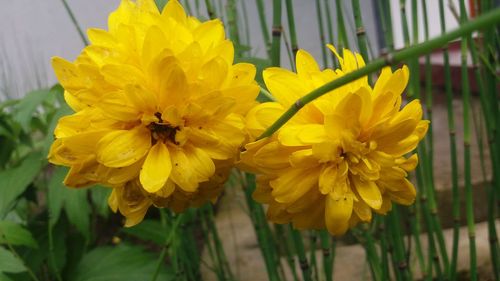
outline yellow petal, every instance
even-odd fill
[[[312,188],[317,185],[319,172],[318,169],[312,169],[307,170],[301,169],[291,169],[283,173],[276,179],[270,182],[270,184],[273,189],[272,194],[276,201],[282,203],[291,203],[297,200],[306,193]]]
[[[97,144],[97,156],[98,162],[109,167],[123,167],[128,166],[138,161],[144,157],[151,147],[151,135],[149,130],[142,126],[138,126],[130,130],[119,130],[113,131],[104,136]]]
[[[248,112],[246,120],[246,127],[251,133],[254,138],[258,136],[278,119],[285,110],[285,108],[280,104],[276,102],[268,102],[262,103],[254,107]]]
[[[319,72],[320,70],[318,65],[314,58],[306,51],[301,49],[297,51],[296,58],[296,63],[297,73],[302,76],[309,78],[310,74]]]
[[[166,44],[168,41],[165,36],[161,29],[157,26],[153,26],[148,29],[144,40],[143,47],[141,53],[142,63],[144,67],[148,68],[155,58],[157,58],[160,53],[167,47]]]
[[[205,52],[210,47],[223,40],[225,36],[224,28],[222,22],[217,19],[213,20],[207,21],[197,27],[194,31],[194,40],[199,42]]]
[[[319,178],[319,188],[321,193],[324,194],[328,194],[333,191],[333,187],[337,185],[337,172],[338,172],[337,168],[333,165],[324,165]]]
[[[112,92],[101,98],[99,103],[96,103],[97,107],[101,109],[103,114],[109,118],[121,121],[132,121],[139,120],[140,114],[139,110],[128,102],[126,95],[122,92]]]
[[[105,47],[108,48],[116,48],[116,47],[118,43],[116,39],[108,32],[104,30],[95,28],[91,28],[87,30],[87,32],[88,38],[92,45]]]
[[[169,0],[163,9],[162,14],[163,17],[170,17],[174,19],[178,22],[181,23],[185,23],[186,21],[186,14],[181,4],[176,0]]]
[[[306,124],[302,125],[291,125],[285,126],[279,131],[278,138],[281,144],[288,146],[301,146],[315,144],[320,143],[326,141],[326,137],[325,128],[322,124]]]
[[[416,192],[415,188],[411,182],[407,179],[402,179],[402,180],[392,183],[398,187],[394,186],[395,190],[391,190],[387,192],[388,196],[392,199],[391,200],[399,204],[406,205],[410,205],[414,203],[416,196]]]
[[[371,181],[365,181],[355,176],[351,178],[355,186],[356,190],[363,201],[369,206],[374,209],[379,209],[382,204],[382,196],[379,188],[375,182]]]
[[[231,66],[232,79],[230,80],[230,84],[232,87],[239,86],[245,86],[251,84],[255,77],[256,71],[256,69],[254,65],[249,63],[238,63]]]
[[[137,68],[129,64],[107,64],[102,67],[101,72],[104,77],[106,81],[115,86],[122,87],[128,84],[140,84],[138,85],[144,84],[145,78],[143,72]]]
[[[140,181],[143,187],[147,192],[152,193],[156,192],[163,187],[170,175],[172,167],[169,151],[166,145],[162,142],[158,142],[151,147],[143,165],[140,174]]]
[[[354,200],[353,209],[356,214],[362,221],[367,222],[371,221],[372,217],[372,213],[371,209],[368,205],[361,201],[355,201]]]
[[[305,88],[303,81],[294,73],[290,71],[280,68],[275,67],[271,67],[263,71],[263,78],[265,82],[267,88],[276,99],[279,103],[280,102],[283,106],[288,107],[294,103],[298,99],[309,92],[307,88]]]
[[[328,230],[330,234],[335,235],[342,235],[348,230],[349,226],[349,220],[352,214],[353,208],[353,195],[349,193],[345,193],[343,196],[339,196],[332,192],[326,197],[325,214],[325,222]]]

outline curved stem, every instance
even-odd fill
[[[369,63],[364,67],[349,73],[318,88],[296,101],[289,109],[264,132],[256,139],[261,139],[270,136],[279,129],[289,120],[305,105],[319,97],[337,88],[371,73],[379,70],[388,65],[395,65],[407,59],[416,57],[430,52],[434,49],[442,46],[450,41],[470,33],[473,31],[494,25],[500,22],[500,9],[496,9],[462,25],[457,29],[430,40],[407,48],[396,52],[390,53]]]

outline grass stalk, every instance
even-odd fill
[[[256,0],[257,7],[261,31],[268,56],[271,57],[271,40],[265,14],[265,8],[263,0]]]
[[[450,67],[448,45],[445,45],[443,49],[444,70],[445,86],[447,109],[448,129],[449,133],[450,153],[451,168],[452,172],[451,176],[452,190],[452,205],[453,227],[453,234],[451,259],[448,278],[452,281],[456,280],[456,275],[458,255],[458,245],[460,233],[459,229],[460,227],[460,202],[458,184],[458,170],[457,157],[456,138],[454,114],[453,101],[453,93],[451,81],[451,71]],[[446,33],[446,24],[444,14],[444,0],[439,0],[439,9],[441,28],[441,33]]]
[[[482,110],[487,131],[488,141],[490,147],[490,151],[493,170],[493,183],[492,187],[488,189],[488,233],[490,245],[490,254],[494,270],[495,279],[499,280],[500,270],[500,263],[498,255],[499,250],[498,245],[498,238],[496,230],[495,221],[497,213],[495,209],[495,201],[498,197],[496,193],[500,188],[498,181],[498,176],[500,173],[499,167],[498,144],[498,131],[497,127],[500,121],[498,113],[498,102],[496,98],[496,85],[490,83],[489,90],[489,95],[485,92],[487,91],[485,81],[495,81],[495,78],[487,71],[482,72],[479,64],[478,51],[476,45],[472,39],[472,36],[467,36],[467,41],[474,68],[475,79],[478,86]],[[488,41],[496,38],[494,29],[490,29],[485,32],[483,39],[479,38],[478,43],[482,43],[482,46],[492,46],[496,43]],[[491,1],[485,1],[486,7],[491,8]],[[490,56],[491,61],[498,61],[494,57]],[[473,0],[473,4],[477,7],[477,2]],[[483,79],[485,74],[489,79]],[[493,36],[491,39],[487,36]],[[479,144],[482,144],[479,138]]]
[[[500,21],[500,9],[497,9],[480,16],[475,19],[463,24],[458,28],[433,39],[417,44],[395,52],[389,53],[384,56],[374,60],[366,65],[366,66],[325,84],[309,93],[299,99],[263,133],[256,139],[261,139],[270,136],[280,128],[304,106],[315,99],[341,86],[381,69],[386,66],[395,65],[407,59],[416,57],[428,53],[437,48],[441,47],[450,41],[470,33],[473,31],[487,27],[496,24]]]
[[[343,12],[342,9],[341,1],[336,0],[338,1],[335,1],[336,7],[337,24],[338,32],[338,38],[339,40],[338,49],[341,55],[342,53],[343,48],[349,48],[349,43],[346,30]]]
[[[248,15],[246,5],[246,1],[240,1],[241,5],[241,9],[243,12],[244,29],[245,43],[248,46],[250,46],[250,31]]]
[[[84,33],[72,11],[68,4],[66,0],[61,0],[67,13],[76,29],[84,45],[85,46],[89,45],[89,42]]]
[[[282,4],[281,0],[273,0],[273,19],[272,34],[271,57],[271,62],[272,66],[280,66],[280,60],[281,40],[282,26],[281,26]]]
[[[293,250],[293,242],[287,237],[286,232],[286,231],[283,225],[276,224],[275,227],[276,232],[278,240],[282,242],[283,246],[283,251],[287,258],[287,261],[291,271],[293,278],[294,281],[298,281],[299,280],[295,264],[295,261],[294,256],[291,250],[292,248]]]
[[[409,266],[408,262],[406,258],[403,240],[403,235],[401,231],[400,226],[399,212],[398,207],[394,205],[392,211],[387,215],[388,219],[388,234],[393,246],[393,261],[394,267],[393,269],[396,276],[400,276],[402,280],[412,280],[411,274],[409,270]]]
[[[468,48],[467,46],[469,37],[465,34],[461,41],[461,60],[462,64],[461,68],[462,78],[463,121],[464,131],[464,170],[466,217],[468,230],[469,242],[470,270],[470,277],[472,281],[477,281],[477,258],[475,240],[475,228],[473,202],[473,198],[471,174],[471,157],[470,152],[471,140],[470,115],[471,101],[469,80],[467,58]],[[467,17],[465,8],[465,4],[463,0],[460,0],[460,20],[462,25],[467,21]]]
[[[298,51],[298,44],[295,25],[295,19],[292,0],[286,0],[285,4],[286,6],[287,17],[290,36],[291,47],[293,54],[293,58],[295,59],[297,51]]]
[[[212,0],[205,0],[205,4],[207,12],[208,15],[210,19],[214,19],[218,17],[217,16],[215,12],[214,7],[211,1]]]
[[[302,271],[303,279],[305,281],[312,281],[311,273],[311,269],[308,262],[305,251],[304,246],[300,232],[296,230],[290,225],[290,230],[294,244],[295,250],[298,257],[299,263],[299,265]]]
[[[235,0],[227,0],[226,12],[227,16],[227,22],[229,26],[229,31],[231,40],[233,43],[235,47],[235,56],[237,57],[241,57],[242,55],[242,51],[239,32],[238,29],[238,19],[236,5]]]
[[[163,247],[157,262],[156,268],[151,280],[154,281],[156,280],[160,271],[161,266],[163,263],[165,259],[167,252],[168,248],[172,242],[172,241],[178,230],[178,228],[181,223],[184,219],[186,215],[184,214],[179,214],[181,215],[177,216],[172,225],[169,231],[165,237],[165,239]]]
[[[322,254],[323,268],[324,272],[326,281],[332,281],[333,279],[333,254],[331,251],[330,240],[330,236],[327,230],[321,230],[320,233],[320,240],[323,256]]]
[[[368,49],[367,44],[366,31],[363,24],[361,10],[359,0],[353,0],[352,3],[353,12],[356,26],[356,33],[358,40],[358,45],[360,52],[363,57],[365,61],[369,61]],[[370,86],[372,83],[372,77],[370,74],[368,77]]]
[[[324,33],[324,27],[323,22],[322,9],[320,0],[316,0],[315,2],[316,4],[316,8],[318,24],[318,27],[320,39],[322,59],[323,63],[323,67],[327,67],[328,65],[328,61],[326,49],[325,47],[326,45]],[[327,14],[328,18],[330,16],[328,12]]]
[[[264,260],[268,277],[270,281],[277,281],[281,280],[278,271],[279,264],[278,266],[279,257],[275,256],[277,251],[273,246],[273,241],[274,239],[270,234],[268,229],[265,215],[261,205],[256,203],[252,198],[252,194],[256,187],[255,182],[255,175],[250,174],[246,174],[245,179],[246,185],[245,192],[245,196],[254,228]]]

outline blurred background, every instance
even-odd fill
[[[84,46],[61,0],[42,0],[38,1],[20,0],[13,1],[1,0],[2,4],[0,11],[0,99],[21,97],[28,91],[52,85],[56,82],[55,77],[50,65],[50,57],[59,56],[69,60],[74,60]],[[314,1],[306,0],[294,0],[296,27],[299,47],[308,50],[319,62],[322,47],[318,30],[317,11]],[[119,6],[120,0],[68,0],[67,2],[74,14],[76,19],[83,30],[94,27],[106,29],[107,15]],[[360,2],[371,56],[378,56],[384,44],[376,6],[376,0],[361,0]],[[238,1],[238,5],[244,5],[249,25],[249,33],[253,56],[266,57],[266,52],[259,23],[259,18],[255,1]],[[390,0],[395,48],[401,48],[404,44],[402,32],[399,0]],[[341,0],[341,6],[345,19],[347,32],[352,48],[356,50],[355,44],[356,30],[350,0]],[[431,37],[440,34],[438,1],[428,1],[429,34]],[[446,26],[448,30],[455,28],[459,23],[449,8],[445,12]],[[207,18],[204,1],[199,1],[199,10],[192,4],[192,14]],[[265,1],[265,15],[269,24],[272,22],[272,1]],[[330,4],[328,8],[324,4],[320,9],[331,12],[333,22],[336,22],[336,5]],[[281,55],[283,67],[290,67],[283,42]],[[447,1],[458,10],[458,0]],[[411,15],[410,1],[406,2],[407,15]],[[339,39],[335,27],[333,33],[335,43]],[[283,15],[283,26],[287,26],[287,17]],[[424,32],[420,32],[419,39],[424,40]],[[226,1],[214,1],[226,6]],[[419,21],[421,31],[423,29],[423,21]],[[451,62],[459,65],[459,58]],[[323,21],[326,27],[327,19],[323,16]],[[411,32],[411,17],[408,21]],[[421,9],[417,15],[422,16]],[[327,38],[326,43],[331,43]]]

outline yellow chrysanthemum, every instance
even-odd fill
[[[254,199],[269,206],[267,213],[269,219],[276,223],[293,223],[294,227],[301,229],[321,229],[326,227],[332,235],[340,235],[360,221],[369,222],[372,217],[372,210],[383,215],[390,210],[392,201],[407,206],[415,201],[415,188],[406,178],[408,172],[416,168],[418,155],[407,156],[424,136],[428,127],[428,121],[422,120],[422,107],[417,99],[401,108],[401,95],[407,84],[409,75],[407,66],[393,72],[389,67],[384,68],[373,89],[369,86],[367,76],[326,94],[305,106],[287,123],[271,137],[247,144],[246,151],[241,154],[241,167],[259,174]],[[330,44],[330,49],[338,58],[342,69],[321,71],[312,56],[304,50],[299,50],[296,59],[297,74],[281,68],[269,68],[262,73],[267,87],[276,98],[277,102],[269,102],[257,105],[247,115],[247,126],[254,138],[258,136],[298,99],[314,89],[343,75],[364,66],[363,57],[348,50],[343,50],[343,59]]]
[[[254,104],[259,89],[254,80],[255,66],[244,63],[233,64],[234,52],[232,43],[225,39],[225,32],[220,19],[203,22],[187,15],[177,0],[170,0],[160,14],[153,0],[123,1],[117,10],[110,15],[108,25],[109,30],[89,29],[88,34],[91,44],[85,48],[73,63],[55,56],[52,62],[57,77],[65,90],[65,99],[76,113],[61,118],[55,131],[55,140],[49,155],[50,162],[71,167],[64,184],[74,187],[86,186],[98,183],[115,188],[109,200],[111,207],[127,217],[127,226],[140,222],[149,206],[171,207],[178,211],[216,197],[225,176],[245,138],[243,117]]]

